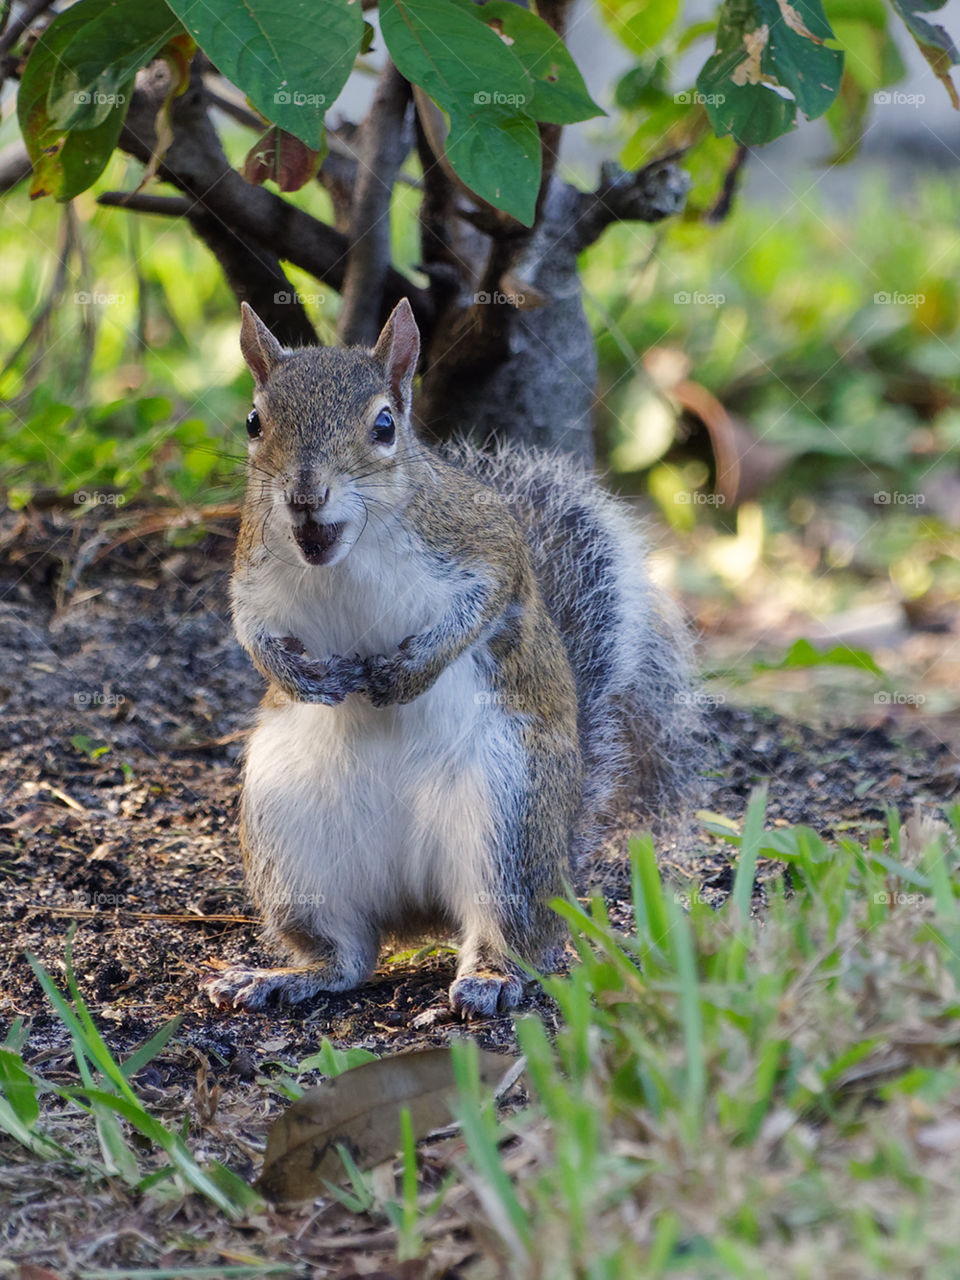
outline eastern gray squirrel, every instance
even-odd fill
[[[420,335],[406,299],[395,308],[373,349],[284,348],[244,303],[240,346],[255,380],[246,495],[231,587],[235,634],[269,684],[246,753],[239,836],[249,888],[263,915],[268,940],[290,954],[292,968],[226,969],[204,979],[205,992],[219,1005],[258,1009],[273,992],[290,1003],[363,984],[374,968],[383,936],[453,932],[461,947],[450,1003],[465,1014],[487,1014],[513,1007],[522,998],[524,969],[553,970],[565,945],[565,926],[549,905],[596,842],[618,793],[640,798],[649,811],[679,800],[689,786],[695,700],[689,692],[689,641],[672,604],[651,585],[645,567],[646,543],[626,508],[574,462],[543,451],[505,446],[490,454],[467,445],[446,453],[425,446],[411,427],[411,399]]]

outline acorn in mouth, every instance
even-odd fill
[[[340,541],[344,526],[342,522],[320,522],[309,517],[293,527],[293,535],[298,546],[305,559],[312,565],[323,565],[329,561]]]

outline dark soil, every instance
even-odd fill
[[[374,981],[358,992],[318,998],[295,1010],[248,1015],[217,1011],[198,995],[198,979],[217,961],[276,963],[258,944],[255,914],[245,895],[235,827],[243,731],[261,694],[261,681],[232,637],[226,600],[232,525],[170,534],[127,514],[123,528],[57,515],[6,516],[0,524],[0,695],[4,703],[0,732],[1,1016],[34,1020],[26,1057],[69,1058],[67,1032],[52,1013],[24,955],[29,951],[61,982],[68,931],[74,927],[73,961],[81,990],[112,1050],[125,1053],[176,1014],[184,1014],[176,1052],[166,1051],[157,1064],[165,1086],[194,1074],[204,1058],[220,1082],[251,1079],[268,1062],[295,1063],[318,1048],[322,1038],[383,1053],[442,1043],[459,1030],[445,1012],[445,993],[454,972],[450,949],[383,961]],[[808,824],[830,838],[850,823],[881,822],[889,805],[905,811],[918,799],[941,804],[957,778],[939,767],[944,748],[924,740],[893,741],[882,728],[840,727],[818,729],[763,713],[718,706],[713,714],[717,741],[715,773],[707,780],[706,808],[737,819],[756,783],[769,778],[768,822]],[[711,901],[722,901],[732,881],[728,847],[702,834],[659,841],[664,869],[687,889],[698,882]],[[630,824],[623,824],[591,870],[592,884],[606,896],[614,921],[629,926],[627,842]],[[473,1025],[478,1038],[489,1048],[513,1046],[513,1021],[501,1017]],[[552,1022],[548,998],[534,990],[529,1004]]]

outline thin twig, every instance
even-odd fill
[[[186,216],[197,207],[196,202],[182,197],[173,197],[122,191],[107,191],[97,197],[97,202],[104,206],[121,208],[140,213],[146,213],[177,217]]]
[[[413,134],[407,118],[410,101],[410,85],[389,61],[382,71],[370,111],[363,125],[351,209],[350,248],[343,286],[343,301],[338,326],[338,337],[346,344],[373,344],[382,318],[384,288],[391,261],[390,226],[390,205],[394,183],[413,142]]]
[[[168,913],[127,910],[123,908],[117,908],[117,915],[120,919],[146,922],[155,921],[168,924],[191,925],[244,925],[259,926],[262,922],[261,918],[221,913],[217,913],[197,916],[186,913]],[[102,909],[96,908],[46,907],[41,906],[30,909],[29,914],[47,914],[55,917],[77,919],[105,919],[105,914]]]
[[[32,173],[32,165],[25,146],[19,141],[14,141],[0,152],[0,194],[6,194]]]

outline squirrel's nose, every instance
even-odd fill
[[[288,507],[295,513],[302,513],[306,518],[313,511],[318,510],[326,505],[330,496],[330,490],[328,486],[318,490],[311,486],[300,484],[287,491],[286,500]]]

